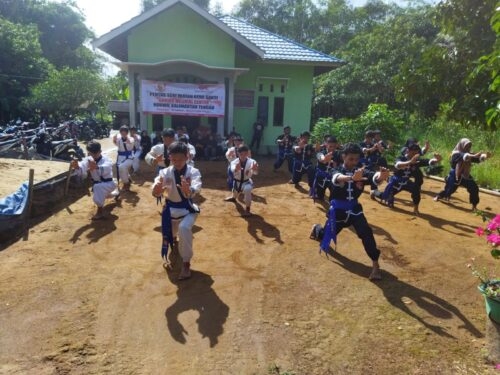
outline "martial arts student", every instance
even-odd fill
[[[228,162],[227,175],[227,185],[229,190],[232,190],[233,186],[233,174],[231,170],[231,164],[234,160],[238,158],[238,150],[244,143],[243,138],[239,134],[235,134],[232,138],[232,146],[228,147],[227,152],[226,150],[225,156]]]
[[[318,152],[316,156],[318,161],[316,169],[313,187],[311,194],[314,199],[324,200],[326,188],[330,191],[330,195],[331,197],[332,184],[331,180],[332,176],[332,171],[343,163],[342,158],[341,151],[337,149],[340,147],[335,136],[328,136],[326,139],[326,143],[324,148]]]
[[[332,179],[332,198],[330,208],[327,216],[328,218],[324,227],[319,224],[314,225],[311,237],[320,240],[320,249],[326,252],[329,248],[331,240],[336,244],[336,236],[342,229],[352,225],[358,236],[362,241],[365,251],[372,261],[372,269],[369,279],[374,280],[381,279],[380,267],[378,261],[380,252],[377,248],[372,229],[369,225],[363,213],[362,207],[358,200],[365,186],[373,180],[377,183],[383,181],[388,177],[389,173],[388,169],[382,168],[377,172],[370,171],[364,167],[358,168],[359,163],[362,153],[360,146],[353,143],[347,143],[343,150],[343,164],[334,171]]]
[[[193,145],[189,143],[189,137],[185,134],[181,134],[183,135],[178,136],[178,141],[183,143],[187,145],[188,149],[188,164],[192,166],[194,166],[194,159],[196,156],[196,149]]]
[[[174,142],[167,148],[170,160],[170,166],[161,170],[153,185],[153,195],[158,198],[165,194],[166,202],[162,214],[162,250],[161,254],[165,261],[164,266],[167,269],[174,266],[168,260],[168,250],[173,248],[174,238],[178,237],[178,244],[179,254],[183,262],[181,271],[178,277],[180,281],[191,277],[190,263],[193,255],[193,237],[192,228],[200,211],[198,206],[192,202],[192,197],[200,192],[202,184],[199,170],[187,164],[189,158],[187,145],[180,142]]]
[[[278,136],[275,142],[278,146],[277,158],[274,164],[274,171],[276,172],[282,165],[286,159],[289,173],[292,174],[293,172],[293,146],[297,138],[291,135],[291,130],[290,126],[285,126],[283,130],[285,132]]]
[[[257,174],[259,166],[255,160],[249,157],[250,152],[247,146],[243,145],[238,148],[238,158],[237,158],[231,162],[230,167],[232,173],[234,177],[233,180],[232,195],[226,198],[225,201],[235,202],[239,194],[243,193],[244,197],[245,209],[243,216],[251,216],[251,207],[253,183],[252,176]]]
[[[481,151],[476,153],[471,153],[472,143],[468,138],[462,138],[457,144],[452,152],[451,159],[451,169],[445,181],[445,189],[438,193],[434,200],[437,201],[441,199],[449,200],[452,194],[461,186],[465,187],[469,194],[469,201],[472,205],[472,210],[475,211],[479,202],[479,189],[470,172],[473,163],[479,163],[486,160],[490,157],[490,153]]]
[[[403,190],[410,192],[413,204],[414,205],[413,210],[415,214],[419,214],[419,205],[421,198],[421,185],[422,185],[418,179],[418,174],[421,167],[434,165],[441,161],[441,156],[435,152],[433,159],[421,159],[421,148],[416,142],[408,146],[405,155],[398,157],[394,166],[395,170],[394,174],[390,177],[389,181],[383,193],[378,193],[375,195],[386,202],[389,207],[394,208],[394,196]]]
[[[140,159],[142,152],[141,136],[137,133],[137,128],[135,127],[131,127],[130,130],[130,135],[134,140],[133,157],[133,161],[132,165],[133,173],[138,173],[140,168]]]
[[[312,160],[316,153],[315,147],[311,143],[309,145],[310,133],[306,131],[300,134],[297,145],[293,146],[294,156],[292,179],[288,182],[297,186],[301,179],[304,174],[307,174],[308,180],[308,184],[310,189],[312,188],[314,180],[315,170]]]
[[[124,125],[119,128],[119,135],[115,134],[113,137],[113,143],[118,147],[118,153],[116,165],[117,169],[117,178],[119,183],[120,179],[123,183],[123,191],[130,191],[130,169],[132,168],[134,155],[133,150],[135,146],[134,138],[129,135],[129,130],[128,126]]]
[[[105,203],[106,198],[119,198],[119,193],[117,186],[113,180],[113,163],[111,159],[101,153],[101,144],[95,141],[90,141],[87,145],[88,156],[81,161],[75,160],[71,160],[71,167],[76,171],[78,175],[86,177],[88,173],[92,180],[93,185],[92,189],[93,195],[93,200],[97,208],[96,214],[92,216],[92,220],[98,220],[104,218],[103,208]]]
[[[155,168],[157,168],[157,172],[164,168],[168,167],[170,162],[168,153],[169,147],[175,140],[176,132],[172,129],[164,129],[161,134],[163,143],[154,145],[146,156],[145,160],[147,164]]]

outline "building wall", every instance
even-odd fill
[[[129,61],[153,63],[176,59],[183,59],[197,61],[211,66],[228,67],[234,67],[235,61],[235,45],[232,39],[222,31],[182,4],[176,4],[167,11],[162,13],[133,29],[128,37]]]
[[[255,92],[253,108],[234,108],[234,128],[240,133],[249,145],[253,131],[253,125],[257,118],[258,96],[269,96],[268,119],[261,144],[260,153],[275,150],[275,138],[283,132],[283,127],[287,125],[291,127],[292,135],[296,136],[301,132],[310,129],[311,110],[313,89],[312,85],[313,79],[313,67],[282,64],[263,63],[237,56],[236,61],[236,67],[250,68],[250,71],[240,76],[235,85],[235,90],[254,90]],[[273,122],[274,102],[274,97],[284,97],[284,126],[274,126]],[[281,85],[285,85],[285,92],[281,94]],[[275,91],[270,91],[272,84]]]

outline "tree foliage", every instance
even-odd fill
[[[0,5],[0,16],[12,22],[22,25],[35,25],[39,32],[39,41],[45,58],[58,69],[65,67],[94,69],[98,71],[100,67],[93,52],[83,45],[84,43],[93,37],[93,33],[86,27],[83,16],[73,1],[59,2],[51,2],[44,0],[1,0]]]
[[[100,60],[96,54],[84,45],[94,34],[84,25],[84,17],[73,1],[58,2],[43,0],[1,0],[0,5],[0,49],[2,53],[0,57],[0,120],[5,120],[22,115],[23,109],[20,105],[22,99],[30,95],[30,89],[35,86],[39,87],[50,74],[52,80],[55,72],[72,70],[79,71],[89,71],[89,74],[95,75],[100,71],[101,65]],[[24,107],[29,116],[31,108]]]
[[[31,25],[26,26],[13,23],[0,17],[0,118],[8,118],[10,113],[14,117],[19,115],[18,106],[21,98],[29,93],[29,87],[33,84],[41,81],[47,74],[49,67],[49,63],[43,56],[41,47],[38,39],[39,33],[35,26]]]
[[[95,108],[105,105],[111,94],[108,86],[105,81],[99,74],[86,69],[78,69],[64,68],[59,71],[54,69],[50,72],[47,80],[34,86],[30,96],[24,100],[24,105],[29,108],[38,110],[43,113],[51,114],[57,117],[64,117],[73,114],[79,110],[84,110],[88,108]]]

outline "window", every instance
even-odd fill
[[[276,97],[275,96],[274,101],[273,126],[283,126],[284,118],[284,97]]]
[[[271,93],[274,92],[274,84],[271,84],[270,87],[270,91]]]
[[[263,84],[259,84],[259,92],[262,92],[263,90]]]

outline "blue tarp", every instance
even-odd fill
[[[21,186],[16,192],[4,198],[0,199],[0,216],[15,215],[22,215],[28,202],[29,188],[28,182],[24,182]]]

